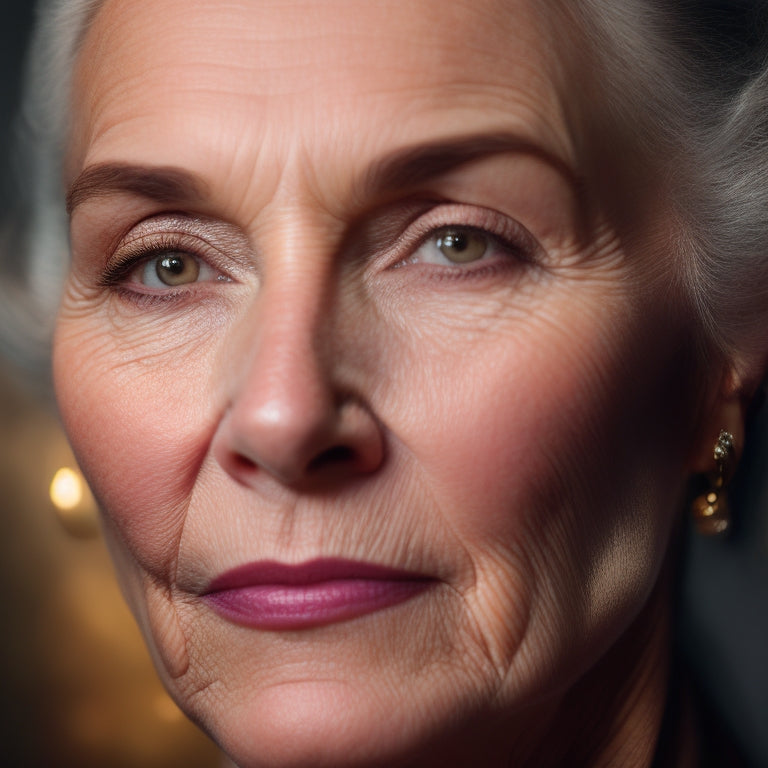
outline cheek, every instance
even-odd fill
[[[206,450],[213,423],[207,382],[196,375],[207,354],[190,343],[172,353],[172,364],[158,364],[157,360],[141,355],[139,338],[117,342],[96,320],[68,319],[65,313],[59,323],[54,346],[54,377],[59,407],[70,441],[102,510],[116,526],[125,545],[146,570],[157,575],[174,559],[186,512],[186,505]]]
[[[468,550],[475,567],[475,586],[467,595],[478,625],[493,647],[500,667],[533,658],[540,673],[555,675],[572,653],[554,645],[566,639],[581,650],[602,648],[635,616],[656,580],[669,537],[675,505],[681,490],[685,452],[678,421],[692,372],[679,362],[679,341],[629,317],[624,313],[588,311],[528,319],[511,333],[475,336],[470,343],[443,344],[439,356],[420,355],[419,383],[399,384],[399,389],[424,394],[404,435],[409,451],[418,457],[446,524]]]
[[[527,518],[533,500],[546,495],[552,502],[557,491],[572,494],[565,484],[620,449],[624,385],[616,358],[618,350],[604,342],[600,318],[582,317],[567,325],[540,316],[502,330],[462,339],[455,335],[449,343],[435,338],[423,339],[423,346],[439,351],[430,354],[416,349],[401,362],[401,378],[391,383],[394,396],[411,393],[412,402],[389,407],[389,411],[412,415],[394,430],[418,460],[434,492],[442,498],[443,508],[452,510],[452,522],[466,532],[469,542],[479,534],[509,524],[514,530]],[[605,490],[605,481],[591,488],[597,496]],[[388,364],[397,371],[396,361]]]

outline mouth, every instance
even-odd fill
[[[320,559],[294,565],[268,561],[258,561],[227,571],[214,579],[202,598],[219,616],[234,623],[253,628],[268,630],[293,630],[306,629],[348,620],[389,608],[413,598],[434,584],[436,580],[421,575],[363,562],[338,559]]]

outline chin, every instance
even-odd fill
[[[410,708],[399,708],[377,698],[362,680],[358,687],[333,681],[307,681],[278,684],[259,692],[248,702],[230,707],[216,707],[218,721],[210,730],[213,737],[240,768],[335,768],[365,766],[408,766],[447,765],[442,759],[434,763],[428,756],[436,757],[435,727]]]

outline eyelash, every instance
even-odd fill
[[[523,226],[504,215],[488,209],[456,204],[439,204],[418,217],[382,256],[388,263],[387,269],[399,269],[407,267],[426,268],[437,277],[472,278],[506,267],[535,262],[539,247],[535,240]],[[213,282],[209,280],[155,289],[129,279],[140,269],[162,256],[175,253],[187,255],[218,274],[218,280],[224,283],[232,280],[218,265],[222,259],[216,257],[213,247],[202,248],[199,239],[180,234],[164,233],[159,235],[145,235],[124,246],[119,254],[106,266],[100,280],[101,286],[118,291],[136,303],[148,304],[159,301],[165,302],[187,297],[200,283]],[[418,252],[432,240],[436,243],[439,235],[451,230],[468,235],[476,234],[485,239],[491,255],[484,253],[478,260],[442,264],[415,260]],[[493,252],[501,251],[500,258],[494,258]]]
[[[202,265],[206,265],[223,278],[222,282],[228,282],[230,278],[215,263],[219,260],[207,253],[203,255],[199,252],[203,249],[198,245],[191,247],[184,236],[172,234],[163,234],[158,236],[144,236],[125,246],[119,256],[115,257],[105,268],[100,280],[102,287],[123,289],[132,293],[153,298],[167,298],[188,292],[193,283],[175,289],[171,286],[161,292],[154,292],[150,289],[145,292],[132,288],[127,288],[126,283],[130,284],[129,278],[142,267],[163,256],[176,253],[190,256]],[[139,281],[133,285],[142,286]]]
[[[472,206],[445,204],[431,210],[416,221],[414,227],[400,238],[394,248],[398,252],[406,251],[409,255],[395,263],[390,267],[395,269],[423,264],[442,277],[472,277],[479,272],[487,273],[489,267],[509,266],[536,262],[540,248],[534,237],[518,222],[493,210]],[[479,235],[486,238],[490,249],[497,248],[504,253],[500,262],[484,255],[475,261],[442,265],[412,260],[422,247],[442,233],[450,230]]]

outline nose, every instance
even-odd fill
[[[285,290],[269,292],[265,290],[247,324],[246,342],[238,345],[223,362],[228,393],[228,405],[221,418],[214,436],[212,448],[215,458],[230,476],[243,485],[255,487],[268,475],[283,486],[295,488],[324,486],[349,480],[375,471],[383,461],[384,443],[381,426],[363,397],[342,381],[343,360],[346,356],[338,328],[333,328],[334,307],[326,301],[308,299],[306,290]],[[333,343],[326,343],[329,334],[333,337]]]

